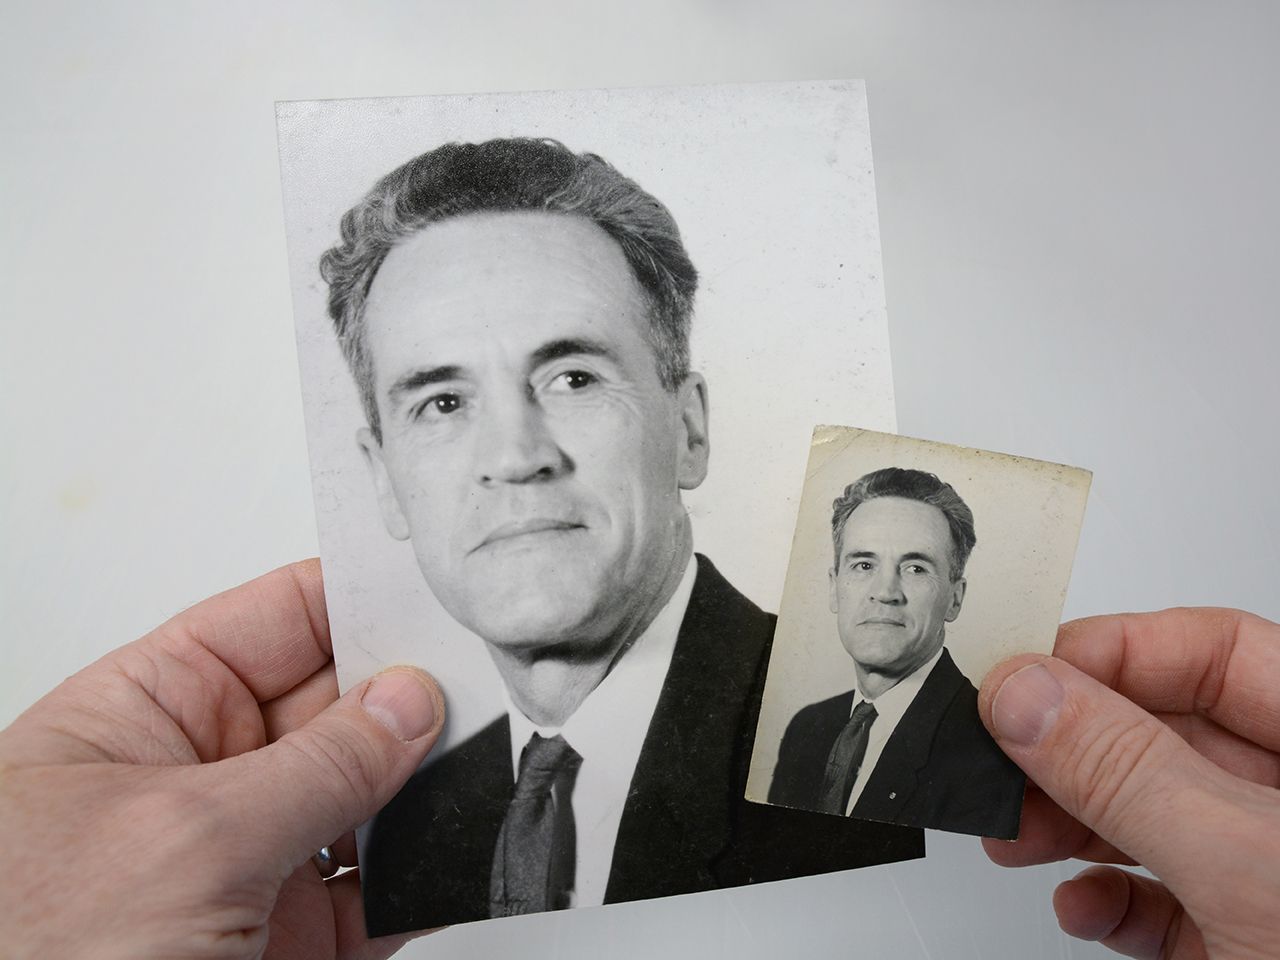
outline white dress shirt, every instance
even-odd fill
[[[876,709],[876,716],[869,730],[867,748],[846,807],[846,817],[851,814],[869,779],[891,735],[941,656],[944,647],[940,647],[933,657],[888,690],[871,700],[865,697],[859,687],[854,698],[853,707],[864,701],[870,702]]]
[[[559,735],[583,758],[572,793],[577,859],[572,907],[602,905],[606,892],[619,825],[639,755],[670,666],[677,638],[691,596],[697,565],[691,556],[684,574],[670,600],[603,679],[560,728],[540,726],[528,719],[503,690],[510,722],[513,774],[518,780],[520,755],[534,732],[547,738]]]

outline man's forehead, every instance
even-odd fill
[[[601,227],[584,217],[547,212],[505,211],[471,213],[427,226],[391,249],[372,284],[365,307],[366,334],[375,362],[385,349],[393,353],[375,366],[385,369],[401,350],[411,347],[416,355],[428,347],[441,363],[457,362],[447,352],[468,337],[491,337],[495,332],[530,345],[566,335],[570,327],[587,334],[594,327],[629,338],[643,336],[648,303],[619,245]]]
[[[885,496],[868,500],[854,509],[847,519],[842,536],[842,552],[867,548],[876,543],[904,551],[919,550],[921,546],[911,547],[913,543],[927,545],[938,543],[947,548],[950,542],[950,528],[941,508],[909,498]]]
[[[451,283],[461,282],[463,291],[474,294],[484,293],[484,288],[469,289],[469,283],[479,275],[499,283],[527,283],[540,277],[569,278],[585,267],[622,287],[635,280],[619,244],[601,227],[585,216],[545,211],[475,211],[429,224],[396,243],[385,257],[370,288],[365,309],[376,309],[385,299],[407,292],[448,291]]]

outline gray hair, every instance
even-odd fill
[[[670,391],[683,383],[689,371],[689,331],[698,275],[684,249],[677,225],[666,207],[596,154],[576,154],[552,139],[508,138],[478,143],[449,143],[420,155],[387,174],[341,219],[341,242],[325,252],[320,262],[320,273],[329,286],[328,308],[342,350],[358,386],[369,427],[380,444],[382,438],[371,359],[365,337],[364,309],[371,286],[387,254],[400,242],[433,223],[476,212],[539,211],[579,216],[594,222],[618,243],[650,307],[647,338],[655,353],[660,381]]]
[[[952,486],[942,481],[935,474],[913,469],[889,467],[868,473],[846,487],[842,494],[833,501],[832,532],[835,555],[835,567],[839,568],[842,534],[849,517],[858,506],[870,500],[882,497],[896,497],[918,501],[939,509],[948,523],[951,537],[951,578],[953,582],[961,578],[967,561],[976,542],[976,536],[973,513]]]

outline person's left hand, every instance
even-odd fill
[[[0,873],[0,954],[10,957],[97,956],[374,958],[391,955],[407,937],[366,941],[356,870],[325,881],[310,859],[321,846],[335,845],[340,863],[354,863],[352,828],[370,817],[396,793],[434,744],[444,720],[443,700],[432,679],[418,669],[395,667],[337,697],[319,561],[291,565],[197,605],[134,643],[115,651],[61,684],[0,733],[0,826],[4,833],[4,868]]]

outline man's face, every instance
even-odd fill
[[[900,680],[932,657],[943,644],[945,624],[958,616],[964,596],[965,580],[950,581],[951,539],[948,524],[940,509],[914,500],[883,496],[861,504],[850,514],[843,531],[838,563],[829,573],[829,605],[836,618],[841,642],[856,664],[868,671]]]
[[[429,226],[389,252],[369,293],[364,320],[384,438],[380,445],[367,430],[361,432],[388,531],[398,539],[411,538],[421,571],[434,594],[457,620],[492,644],[517,649],[593,645],[650,619],[684,554],[686,521],[678,490],[695,488],[706,474],[707,450],[705,385],[694,374],[674,393],[663,388],[647,336],[648,304],[620,249],[601,228],[580,217],[533,212],[472,214]]]

